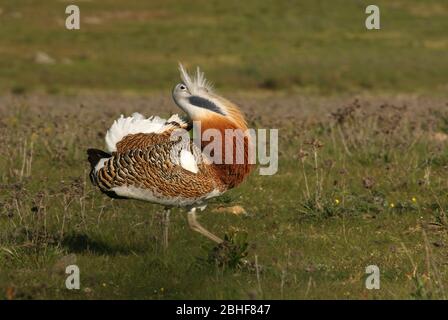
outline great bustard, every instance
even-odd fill
[[[245,119],[238,107],[226,99],[214,93],[209,83],[198,68],[195,76],[191,78],[180,63],[179,68],[182,82],[175,86],[172,93],[175,103],[186,113],[187,117],[173,115],[167,120],[156,117],[145,118],[136,112],[130,117],[119,117],[107,132],[105,140],[109,153],[95,149],[88,149],[88,158],[92,168],[90,175],[93,184],[110,197],[138,199],[165,205],[167,221],[169,218],[169,207],[174,206],[188,207],[188,222],[191,228],[219,244],[224,241],[207,230],[198,223],[196,213],[197,208],[203,210],[208,199],[218,196],[241,183],[251,171],[252,167],[248,160],[248,151],[250,140]],[[180,129],[193,130],[202,137],[209,128],[221,134],[221,141],[214,141],[221,149],[212,151],[213,160],[203,152],[212,141],[188,141],[186,146],[184,139],[172,139],[173,132]],[[229,145],[225,137],[229,130],[244,132],[242,142]],[[224,156],[229,151],[233,154],[230,163]],[[243,161],[235,161],[238,152],[243,154]],[[214,152],[218,152],[221,161],[217,161]],[[167,233],[165,229],[165,245],[167,245]]]

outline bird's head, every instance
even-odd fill
[[[213,167],[217,175],[228,188],[232,188],[242,182],[252,169],[253,165],[249,163],[250,135],[246,133],[247,125],[243,115],[238,107],[233,103],[214,92],[211,85],[206,79],[203,72],[202,73],[198,67],[195,75],[192,77],[187,73],[182,64],[179,64],[179,69],[182,82],[176,85],[173,90],[173,98],[175,102],[189,117],[194,122],[200,122],[200,131],[200,136],[209,129],[219,130],[222,134],[220,143],[221,149],[213,149],[213,157],[219,159],[219,162],[213,163]],[[238,137],[243,137],[244,145],[239,144],[227,143],[226,136],[228,129],[235,130],[234,132],[243,132],[243,136],[237,133]],[[205,149],[211,141],[206,139],[201,141],[201,147]],[[236,162],[237,154],[243,155],[244,160],[240,163]],[[226,154],[230,151],[232,163],[226,163],[227,159]],[[213,143],[216,143],[215,139],[220,139],[213,137]]]
[[[179,63],[179,69],[182,82],[175,86],[172,93],[175,103],[194,121],[200,121],[203,123],[214,123],[215,125],[221,123],[224,127],[226,122],[235,128],[247,129],[246,121],[240,110],[236,105],[224,98],[214,93],[211,83],[206,80],[204,73],[200,71],[198,66],[196,73],[193,77],[189,75],[183,66]]]

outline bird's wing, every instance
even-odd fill
[[[109,152],[124,152],[135,149],[142,149],[152,145],[161,143],[170,139],[170,136],[173,131],[180,128],[187,129],[189,125],[186,120],[177,115],[173,115],[167,120],[161,118],[156,116],[155,117],[145,118],[140,113],[135,113],[129,117],[122,116],[116,120],[107,132],[105,139],[107,148]]]
[[[221,194],[224,190],[218,179],[208,165],[200,161],[200,151],[194,149],[186,155],[184,145],[177,141],[167,141],[141,149],[134,149],[115,153],[94,171],[96,183],[104,192],[112,192],[121,197],[132,198],[169,205],[189,205]],[[187,167],[186,163],[191,166],[190,171]]]
[[[115,121],[106,134],[106,143],[108,150],[111,154],[107,156],[97,155],[97,150],[90,150],[89,157],[92,166],[91,177],[93,182],[105,193],[111,196],[137,199],[169,205],[190,205],[218,195],[225,191],[225,187],[215,172],[203,158],[200,150],[193,142],[180,138],[171,140],[171,133],[177,128],[188,129],[189,123],[176,115],[166,120],[156,117],[145,119],[141,114],[134,114],[130,117],[121,117]]]

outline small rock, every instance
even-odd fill
[[[241,206],[237,205],[236,206],[226,207],[221,206],[213,210],[214,212],[225,213],[230,213],[236,215],[247,215],[247,213],[245,209]]]
[[[36,53],[35,58],[35,62],[39,64],[53,64],[56,62],[55,59],[54,59],[46,53],[41,51],[40,51]]]
[[[444,142],[448,139],[448,135],[442,132],[437,132],[433,134],[431,138],[432,138],[432,140],[440,142]]]
[[[93,290],[91,288],[87,287],[83,290],[83,291],[88,294],[92,293]]]

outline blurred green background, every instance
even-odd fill
[[[0,91],[18,93],[37,91],[53,93],[95,89],[146,92],[165,90],[172,87],[178,79],[176,63],[180,60],[190,67],[200,65],[217,85],[225,90],[286,90],[324,94],[364,91],[383,92],[444,92],[448,87],[448,0],[414,0],[374,1],[381,8],[381,30],[368,31],[365,27],[365,7],[373,1],[343,0],[262,1],[258,0],[232,1],[205,0],[193,1],[154,0],[150,1],[132,0],[71,1],[63,0],[0,0]],[[81,29],[69,31],[65,27],[65,8],[70,4],[78,4],[81,12]]]

